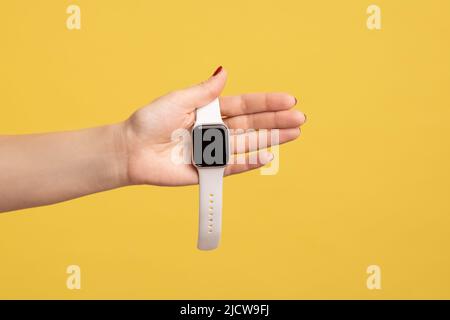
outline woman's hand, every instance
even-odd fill
[[[198,182],[196,169],[188,162],[180,165],[173,161],[173,148],[180,142],[172,140],[172,133],[178,129],[191,129],[195,119],[195,109],[207,104],[219,96],[225,85],[227,75],[225,70],[219,70],[216,74],[201,84],[169,94],[155,100],[148,106],[137,111],[127,120],[118,124],[80,130],[28,135],[0,136],[0,212],[46,205],[132,184],[147,184],[172,186],[194,184]],[[290,110],[296,103],[295,98],[287,94],[275,93],[262,93],[220,98],[221,112],[224,117],[224,121],[230,129],[279,129],[279,144],[296,138],[300,135],[299,126],[305,122],[305,115],[298,111]],[[271,155],[262,150],[257,163],[248,162],[241,164],[229,164],[225,170],[225,174],[239,173],[259,167],[271,160]],[[243,147],[239,144],[234,144],[234,136],[231,136],[231,154],[255,151],[252,144],[247,144]],[[253,134],[243,133],[247,137]]]
[[[172,186],[194,184],[198,183],[197,171],[193,165],[187,163],[177,164],[172,159],[172,152],[178,141],[172,141],[172,133],[178,129],[191,129],[195,121],[195,109],[207,104],[220,95],[226,83],[227,73],[220,67],[215,74],[206,81],[192,87],[170,93],[157,99],[145,107],[134,113],[122,126],[127,163],[127,179],[129,184],[146,184]],[[296,99],[290,95],[282,93],[259,93],[224,97],[220,98],[221,111],[225,124],[231,129],[279,129],[279,144],[296,139],[300,133],[299,126],[303,124],[306,119],[304,114],[296,110],[291,109],[296,103]],[[257,163],[233,164],[228,165],[225,170],[226,175],[243,172],[257,168],[271,161],[273,155],[261,150]],[[245,148],[240,150],[235,146],[233,136],[231,136],[231,154],[251,151],[247,142]]]

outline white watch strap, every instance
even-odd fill
[[[212,102],[205,106],[196,109],[196,121],[194,127],[195,125],[208,124],[216,124],[223,123],[222,116],[221,118],[219,99],[217,98],[212,101]]]
[[[201,250],[209,250],[217,248],[220,242],[222,222],[222,195],[224,167],[220,168],[198,168],[199,180],[199,217],[198,248]],[[204,124],[219,124],[223,123],[220,111],[219,99],[217,98],[205,106],[201,107],[196,110],[196,121],[194,126]]]
[[[199,223],[198,246],[199,250],[209,250],[217,248],[220,242],[222,222],[222,192],[224,168],[205,168],[198,170],[199,176]]]

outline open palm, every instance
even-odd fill
[[[223,68],[218,74],[197,85],[170,93],[157,99],[145,107],[135,112],[126,122],[124,127],[128,154],[128,178],[132,184],[146,184],[171,186],[197,184],[198,180],[197,169],[191,164],[177,164],[172,159],[172,151],[179,141],[172,141],[172,133],[178,129],[191,129],[195,121],[195,109],[207,104],[219,96],[225,86],[227,74]],[[305,115],[299,111],[291,109],[296,103],[296,99],[292,95],[281,93],[255,93],[236,96],[220,97],[221,114],[226,125],[231,129],[279,129],[279,144],[296,139],[300,133],[299,126],[305,122]],[[260,151],[257,163],[246,162],[242,164],[229,164],[225,170],[225,175],[243,172],[257,168],[267,163],[272,159],[272,155],[265,151]],[[250,144],[246,143],[244,147],[238,148],[231,137],[231,154],[243,153],[255,151]],[[251,133],[240,133],[246,135],[246,141]],[[270,145],[270,140],[266,143]]]

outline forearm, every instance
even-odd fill
[[[127,170],[127,153],[121,124],[106,126],[75,131],[31,135],[11,136],[0,136],[0,212],[8,211],[55,203],[98,192],[123,186],[128,183]]]

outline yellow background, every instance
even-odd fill
[[[0,215],[0,298],[199,298],[265,298],[269,299],[332,298],[450,298],[450,58],[450,1],[375,1],[382,9],[382,31],[371,31],[366,28],[366,10],[372,1],[240,1],[109,1],[103,0],[51,1],[11,0],[0,3],[0,130],[2,134],[33,133],[90,127],[120,121],[159,95],[206,79],[219,64],[230,72],[225,95],[257,91],[287,91],[299,97],[299,108],[309,116],[300,140],[282,147],[279,175],[263,176],[255,172],[225,179],[224,227],[221,247],[211,253],[196,250],[197,222],[197,188],[131,187],[98,194],[56,205]],[[73,3],[81,7],[82,30],[70,32],[66,27],[66,7]],[[366,289],[366,268],[373,263],[382,269],[382,291]],[[81,291],[66,289],[66,267],[72,263],[81,266]]]

